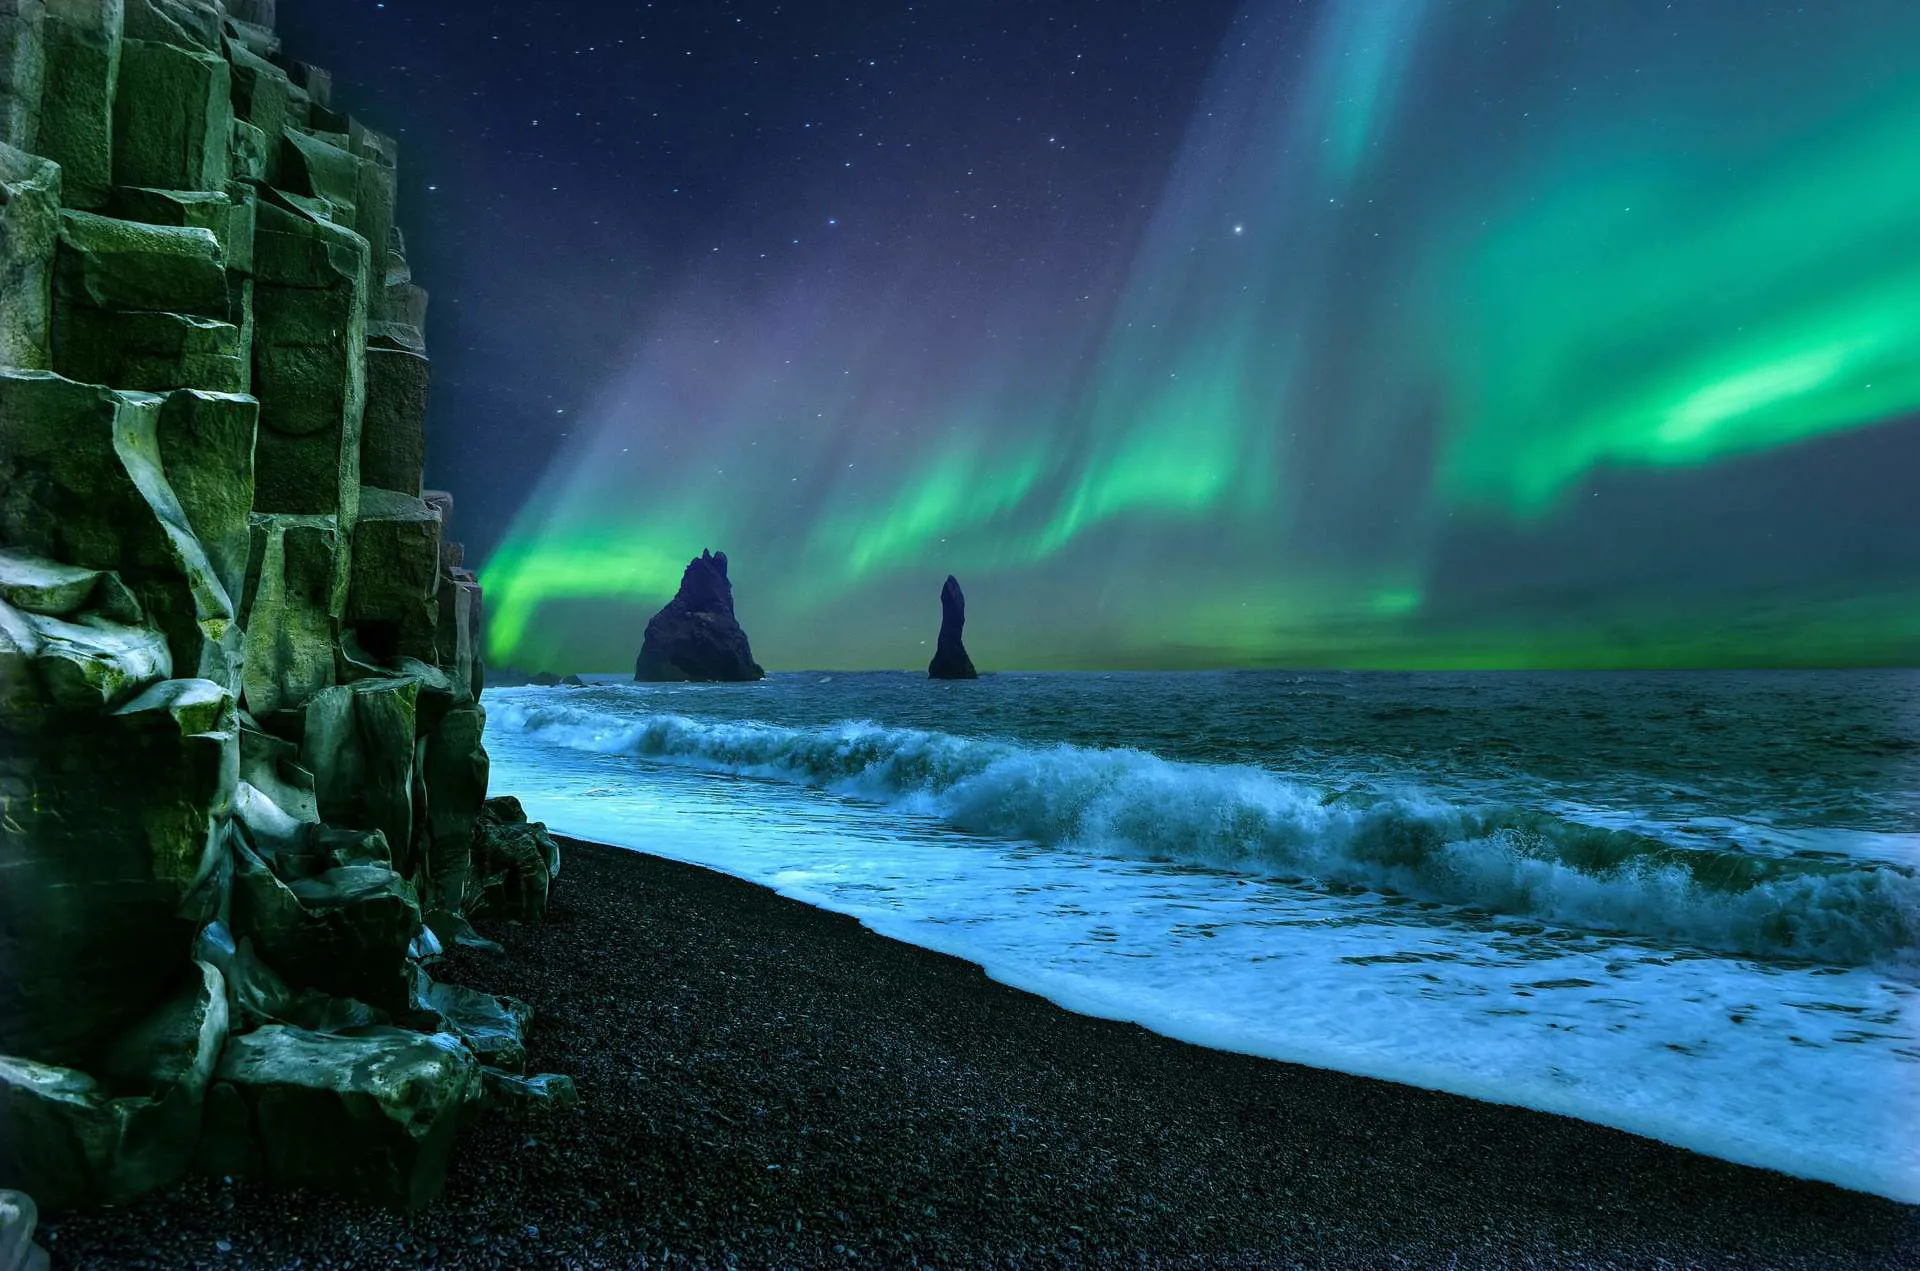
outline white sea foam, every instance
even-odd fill
[[[544,698],[514,697],[493,707],[493,728],[545,744],[806,784],[948,822],[969,832],[1129,858],[1186,862],[1337,888],[1358,888],[1518,915],[1563,927],[1633,934],[1756,957],[1912,969],[1920,936],[1920,879],[1904,866],[1858,861],[1796,860],[1678,845],[1641,833],[1510,806],[1466,806],[1415,787],[1330,789],[1259,767],[1175,762],[1136,749],[1011,743],[858,722],[803,728],[652,713],[629,716]]]
[[[834,794],[814,784],[732,778],[712,764],[634,762],[616,729],[587,736],[521,731],[523,701],[495,703],[489,731],[495,782],[560,831],[706,865],[858,919],[878,932],[980,963],[995,978],[1087,1014],[1131,1021],[1180,1040],[1581,1117],[1733,1160],[1920,1203],[1920,1050],[1910,981],[1865,968],[1844,969],[1687,952],[1651,940],[1571,931],[1425,903],[1063,846],[1048,848],[957,832],[942,821]],[[1081,795],[1062,793],[1055,807],[1088,803]]]

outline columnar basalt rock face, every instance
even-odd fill
[[[334,109],[325,71],[280,58],[270,0],[0,0],[0,1189],[22,1188],[45,1206],[124,1198],[201,1168],[346,1188],[404,1205],[437,1191],[463,1109],[485,1097],[533,1107],[562,1101],[564,1078],[523,1075],[525,1006],[435,982],[425,972],[447,939],[478,945],[468,912],[538,920],[559,861],[552,839],[509,800],[488,802],[478,648],[480,591],[444,532],[452,498],[422,489],[427,385],[424,292],[414,285],[394,218],[395,143]]]

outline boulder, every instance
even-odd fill
[[[83,1202],[118,1202],[180,1180],[191,1162],[198,1119],[196,1103],[185,1098],[118,1097],[90,1075],[74,1069],[17,1057],[0,1056],[0,1187],[25,1189],[54,1209]]]
[[[38,1222],[38,1208],[27,1194],[17,1191],[0,1191],[0,1271],[48,1271],[50,1263],[48,1253],[32,1239]]]
[[[353,227],[374,248],[377,267],[373,281],[377,290],[384,285],[385,255],[394,227],[396,191],[397,145],[393,138],[365,126],[357,120],[348,119],[347,149],[362,161],[355,190]]]
[[[340,866],[310,878],[280,879],[255,852],[243,845],[236,854],[231,918],[234,934],[251,940],[263,958],[330,996],[353,998],[385,1010],[405,1010],[411,985],[406,954],[421,920],[413,887],[383,863]]]
[[[257,511],[337,515],[349,526],[358,512],[360,438],[365,402],[365,345],[368,254],[366,242],[353,232],[262,202],[255,235],[253,312],[256,332],[252,387],[261,404],[261,426],[257,446]]]
[[[0,548],[0,599],[28,613],[59,617],[74,617],[90,609],[115,622],[138,624],[143,619],[138,601],[113,572],[85,569],[40,558],[8,548]]]
[[[935,654],[929,665],[928,676],[933,679],[975,679],[978,674],[965,650],[962,637],[965,620],[965,599],[956,578],[950,574],[945,581],[940,596],[942,615]]]
[[[444,1023],[444,1031],[454,1033],[485,1065],[517,1072],[525,1067],[524,1034],[532,1018],[532,1008],[515,998],[491,995],[460,985],[434,982],[421,973],[417,1006],[436,1015]]]
[[[426,351],[424,332],[429,293],[409,280],[404,259],[395,253],[388,252],[388,278],[384,286],[376,290],[368,328],[370,346],[422,354]]]
[[[144,686],[169,675],[171,661],[164,637],[146,626],[118,623],[97,614],[82,614],[74,621],[21,610],[0,600],[0,701],[9,712],[20,714],[58,710],[96,711],[122,703]]]
[[[183,950],[202,921],[226,860],[224,830],[237,784],[238,753],[233,703],[221,686],[202,680],[167,680],[151,686],[109,714],[62,712],[0,719],[0,755],[31,754],[34,762],[20,777],[26,798],[9,791],[9,814],[0,824],[0,1051],[60,1062],[77,1062],[153,1007],[182,965],[156,951]]]
[[[146,394],[119,394],[42,372],[0,372],[0,541],[32,554],[91,569],[115,570],[168,638],[175,673],[226,680],[239,647],[231,600],[165,476],[157,434],[163,399]]]
[[[561,1074],[541,1074],[525,1076],[499,1068],[487,1067],[482,1070],[483,1089],[489,1105],[504,1110],[510,1115],[545,1114],[578,1105],[579,1098],[572,1078]]]
[[[52,163],[0,142],[0,365],[42,370],[51,366],[51,294],[54,258],[59,235],[60,170]]]
[[[314,133],[296,128],[282,128],[277,187],[281,194],[295,199],[300,207],[316,218],[356,230],[356,201],[361,182],[361,170],[369,162],[346,148]],[[386,242],[383,228],[379,243]]]
[[[90,209],[104,205],[114,182],[113,155],[115,101],[121,61],[124,0],[47,0],[44,22],[44,84],[58,86],[60,91],[41,94],[33,151],[57,163],[62,171],[62,200],[67,207]]]
[[[509,796],[488,800],[476,821],[473,849],[473,868],[479,899],[472,911],[477,914],[524,921],[539,921],[544,918],[550,885],[560,870],[560,850],[542,822],[529,822],[517,799]]]
[[[413,496],[420,495],[425,449],[425,428],[430,363],[419,353],[372,346],[366,350],[366,406],[361,438],[361,479],[364,485],[382,488]]]
[[[248,709],[261,715],[292,709],[335,683],[335,641],[344,611],[346,577],[345,547],[334,516],[254,515],[249,517],[250,549],[241,612],[245,630],[244,697]]]
[[[108,310],[148,310],[189,313],[225,321],[230,308],[227,281],[219,240],[211,230],[194,226],[162,226],[77,211],[61,212],[55,284],[60,299],[65,303]]]
[[[221,191],[230,175],[231,93],[227,59],[211,50],[146,39],[129,38],[124,41],[113,115],[112,171],[114,184],[169,189]],[[139,10],[147,0],[129,0],[131,9]]]
[[[726,554],[704,551],[687,565],[677,595],[648,622],[634,675],[636,681],[746,681],[762,679],[764,671],[752,658],[748,638],[736,620]]]
[[[244,1132],[255,1145],[264,1174],[282,1185],[316,1184],[344,1189],[372,1201],[404,1207],[421,1205],[439,1193],[462,1111],[481,1094],[479,1065],[455,1036],[386,1028],[368,1029],[353,1037],[322,1034],[280,1025],[269,1025],[230,1041],[219,1069],[219,1082],[232,1086],[244,1111]]]
[[[437,590],[438,620],[436,626],[436,663],[445,668],[450,676],[464,685],[468,696],[477,697],[476,652],[473,642],[473,611],[477,601],[477,585],[444,576]]]
[[[331,997],[315,989],[295,989],[253,951],[251,939],[236,939],[225,925],[214,921],[203,929],[194,946],[194,957],[219,969],[226,985],[230,1027],[234,1033],[247,1032],[269,1023],[281,1023],[318,1032],[345,1033],[389,1022],[386,1014],[356,999]],[[217,1091],[217,1085],[208,1091],[210,1096]]]
[[[346,617],[365,649],[382,660],[404,656],[430,661],[436,654],[441,519],[439,513],[423,501],[402,492],[365,487],[361,490]]]

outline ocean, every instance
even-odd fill
[[[950,684],[907,673],[783,673],[746,685],[631,685],[488,690],[492,783],[558,832],[704,865],[856,918],[880,933],[976,962],[996,979],[1081,1011],[1195,1043],[1575,1116],[1743,1163],[1920,1203],[1920,671],[1542,674],[1154,673],[1000,674]]]

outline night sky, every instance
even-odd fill
[[[1920,663],[1920,7],[1907,0],[1691,0],[1687,3],[1397,0],[859,3],[565,5],[484,0],[280,0],[288,52],[333,69],[337,104],[401,140],[401,214],[417,279],[433,291],[429,482],[456,492],[456,526],[487,587],[492,659],[535,671],[630,667],[645,622],[702,547],[730,553],[739,615],[769,668],[924,666],[949,571],[967,587],[970,649],[981,668],[1218,666],[1499,667]]]

